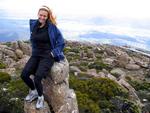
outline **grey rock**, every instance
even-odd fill
[[[126,54],[120,54],[122,55],[118,55],[117,58],[116,63],[118,67],[122,67],[123,68],[129,63],[130,59],[130,57]]]
[[[0,69],[0,72],[5,72],[12,76],[12,74],[13,76],[16,70],[16,68],[7,68],[5,69]]]
[[[140,68],[140,66],[135,64],[127,64],[125,67],[126,69],[131,70],[139,70]]]
[[[96,56],[95,58],[95,53],[91,50],[88,49],[87,52],[87,57],[90,58],[94,58],[95,60]]]
[[[117,81],[116,77],[115,77],[109,73],[105,75],[105,77],[115,81]]]
[[[16,62],[11,64],[10,67],[14,67],[18,69],[23,69],[23,68],[29,59],[29,56],[25,55],[23,55],[23,58]]]
[[[34,101],[30,103],[25,101],[24,104],[24,113],[51,113],[50,109],[46,101],[44,103],[44,108],[42,109],[36,109],[35,105],[36,103],[36,101]]]
[[[70,66],[70,71],[73,72],[81,72],[81,71],[78,67],[74,66]]]
[[[74,55],[73,56],[77,54],[74,52],[68,52],[67,55],[72,55],[70,56]]]
[[[98,73],[99,77],[104,78],[105,78],[105,73],[104,72],[100,72]]]
[[[64,61],[60,61],[60,63],[56,62],[53,64],[52,68],[50,73],[52,81],[56,84],[58,84],[64,81],[64,79],[66,83],[67,82],[69,81],[66,81],[67,78],[68,80],[69,74],[69,64],[66,58]]]
[[[31,55],[31,48],[29,44],[25,43],[22,41],[18,41],[19,50],[20,49],[21,49],[23,53],[27,55]]]
[[[117,78],[123,77],[127,74],[121,69],[119,68],[115,68],[113,69],[109,72],[113,75],[115,75],[119,77]]]
[[[91,76],[95,77],[99,76],[97,73],[96,69],[87,69],[87,74]]]
[[[122,86],[128,90],[130,99],[134,101],[140,106],[142,107],[143,105],[140,100],[137,94],[136,95],[136,90],[126,81],[124,79],[120,79],[117,83],[118,83]]]
[[[10,47],[15,50],[19,48],[18,43],[17,41],[13,42],[12,42]]]
[[[23,53],[20,49],[16,49],[15,52],[18,58],[21,59],[23,57]]]
[[[6,48],[1,48],[0,51],[2,51],[4,55],[14,59],[15,61],[17,58],[17,57],[15,53],[15,52],[10,49]]]
[[[51,105],[55,113],[79,113],[78,108],[76,96],[76,95],[72,88],[71,90],[69,87],[68,78],[69,80],[69,65],[67,60],[65,57],[65,60],[64,60],[59,63],[55,62],[53,67],[52,67],[51,71],[47,77],[48,78],[44,79],[42,83],[43,83],[44,96],[49,105]]]
[[[147,59],[142,59],[137,57],[133,57],[134,62],[138,65],[144,68],[148,68],[148,65],[149,61],[144,61]]]
[[[6,55],[3,59],[3,63],[7,65],[7,67],[11,67],[11,64],[15,64],[16,62],[16,61],[9,57],[6,57]]]

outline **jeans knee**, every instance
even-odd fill
[[[42,78],[38,76],[35,75],[34,80],[35,84],[39,84],[41,82]]]
[[[29,72],[27,70],[23,70],[20,76],[21,76],[22,79],[25,79],[30,76]]]

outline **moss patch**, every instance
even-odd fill
[[[11,79],[10,75],[8,73],[4,72],[0,72],[0,83],[9,82]]]
[[[88,109],[88,111],[87,113],[90,111],[93,111],[90,113],[95,113],[99,112],[99,113],[104,110],[108,111],[112,111],[110,112],[113,113],[114,107],[113,103],[111,101],[112,98],[118,96],[123,98],[126,99],[128,98],[128,93],[119,86],[118,84],[111,80],[106,78],[90,78],[86,80],[83,80],[77,77],[72,74],[70,74],[69,83],[71,88],[72,88],[76,91],[78,104],[81,111],[87,109]],[[84,105],[86,101],[87,104],[88,102],[87,100],[91,101],[91,106],[99,106],[94,108],[96,109],[94,111],[93,108],[89,108],[88,105]],[[86,112],[82,112],[80,113],[84,113]]]
[[[94,62],[88,65],[89,69],[95,68],[97,70],[102,70],[103,68],[109,70],[111,70],[111,67],[107,64],[106,64],[101,61],[94,61]]]
[[[3,69],[7,67],[6,64],[4,64],[1,60],[0,63],[0,69]]]
[[[0,84],[0,105],[1,103],[0,109],[1,107],[0,111],[1,113],[5,112],[10,113],[24,113],[23,107],[24,103],[24,98],[27,94],[27,93],[28,88],[27,87],[22,80],[18,79],[19,80],[12,81],[12,80],[8,83],[4,85],[5,84]],[[2,90],[5,88],[7,90]]]

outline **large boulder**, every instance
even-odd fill
[[[127,55],[129,54],[123,53],[125,54],[121,54],[117,56],[116,64],[118,67],[122,67],[123,68],[129,63],[130,59],[131,58]]]
[[[43,80],[43,85],[44,95],[45,99],[52,108],[55,113],[78,113],[78,108],[77,104],[76,95],[73,89],[69,89],[69,85],[68,81],[69,77],[69,64],[66,58],[62,61],[60,63],[56,62],[54,64],[46,79]]]

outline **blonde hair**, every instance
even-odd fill
[[[48,12],[48,19],[52,24],[57,25],[56,20],[56,16],[54,16],[51,10],[48,6],[44,5],[43,5],[39,8],[39,12],[40,10],[44,10]]]

